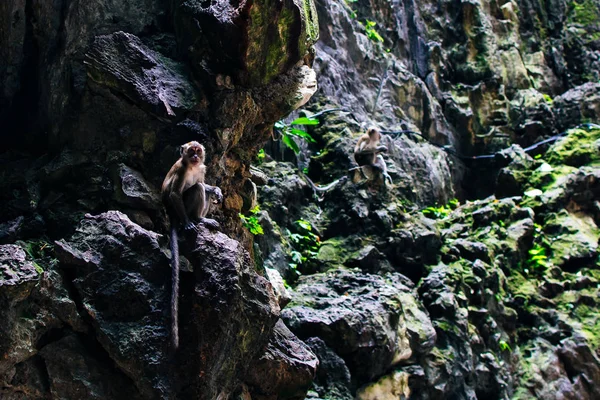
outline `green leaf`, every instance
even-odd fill
[[[291,122],[290,125],[319,125],[319,120],[308,117],[300,117]]]
[[[296,223],[301,227],[306,230],[309,231],[311,231],[312,227],[310,223],[304,220],[297,220]]]
[[[311,135],[304,131],[299,129],[291,128],[289,132],[287,133],[289,134],[300,137],[304,138],[313,143],[317,142],[312,138],[312,136]]]
[[[293,151],[294,151],[295,154],[297,154],[301,151],[300,150],[298,146],[294,140],[288,135],[283,135],[282,138],[282,142]]]

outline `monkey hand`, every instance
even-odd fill
[[[223,199],[223,195],[221,190],[220,188],[215,186],[214,193],[214,194],[216,197],[216,203],[222,203]]]
[[[191,221],[187,221],[189,222],[185,223],[184,228],[185,231],[189,231],[192,230],[197,231],[198,229],[195,223]]]
[[[202,218],[201,221],[201,223],[211,229],[216,230],[220,228],[220,225],[216,220],[208,218]]]

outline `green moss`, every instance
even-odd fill
[[[531,299],[538,296],[537,286],[539,285],[537,279],[527,278],[517,271],[512,271],[511,276],[507,279],[507,283],[508,291],[512,296],[516,298],[520,297],[524,300],[525,304],[531,304]]]
[[[333,238],[326,241],[322,242],[320,247],[318,251],[317,258],[320,261],[339,265],[343,265],[347,257],[344,256],[348,254],[348,249],[345,249],[343,241]]]
[[[597,4],[592,0],[585,0],[581,1],[572,1],[569,5],[571,9],[569,14],[568,21],[574,23],[584,26],[588,26],[593,25],[600,23],[600,12]]]
[[[587,304],[581,302],[581,297],[597,299],[600,293],[597,288],[591,288],[578,291],[567,291],[563,293],[556,299],[557,303],[557,308],[562,318],[577,331],[579,331],[586,339],[586,341],[591,348],[596,351],[600,349],[600,311],[595,307],[591,307]]]
[[[556,165],[565,164],[574,167],[579,167],[585,165],[600,165],[600,129],[593,129],[589,130],[583,129],[574,129],[569,131],[569,135],[556,143],[548,152],[546,158],[550,164]]]

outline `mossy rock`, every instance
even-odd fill
[[[583,129],[574,129],[569,131],[569,135],[559,141],[553,146],[549,150],[545,158],[551,164],[555,165],[564,164],[575,167],[579,167],[585,165],[589,165],[600,166],[600,129],[593,129],[589,130]]]

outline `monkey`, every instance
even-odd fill
[[[381,152],[387,152],[387,147],[380,144],[381,134],[376,127],[371,126],[366,133],[361,136],[355,146],[354,151],[354,158],[358,165],[364,177],[368,179],[372,179],[373,171],[380,171],[383,176],[386,183],[392,183],[392,179],[387,172],[387,168]],[[365,166],[368,172],[366,175],[365,171]]]
[[[181,146],[180,151],[180,158],[176,161],[167,174],[162,184],[161,191],[162,201],[167,210],[171,226],[170,233],[171,262],[172,274],[171,313],[171,346],[174,351],[179,347],[178,326],[179,267],[179,254],[177,228],[181,226],[187,231],[192,230],[197,230],[196,223],[202,223],[212,228],[218,228],[219,224],[214,219],[205,218],[209,208],[207,193],[215,196],[217,202],[221,202],[223,197],[220,188],[204,183],[206,170],[205,161],[205,147],[194,140]]]

